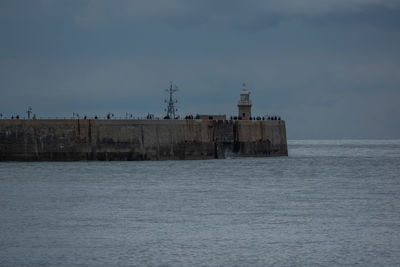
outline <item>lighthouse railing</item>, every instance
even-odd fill
[[[252,101],[251,100],[247,100],[245,101],[239,100],[238,103],[238,105],[252,105]]]

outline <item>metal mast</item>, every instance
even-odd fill
[[[165,103],[168,103],[167,109],[164,110],[167,111],[167,115],[166,116],[171,119],[175,119],[176,117],[175,111],[179,111],[175,108],[174,104],[178,102],[177,99],[174,99],[172,94],[178,91],[178,86],[174,85],[174,87],[171,81],[170,83],[170,87],[169,89],[165,89],[169,94],[169,100],[165,100]]]
[[[27,111],[26,112],[28,116],[28,119],[30,119],[30,116],[32,112],[32,108],[33,107],[29,106]]]

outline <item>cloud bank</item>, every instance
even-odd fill
[[[163,112],[163,90],[171,79],[181,86],[179,109],[182,115],[209,112],[236,114],[235,106],[242,83],[246,82],[253,93],[255,114],[279,114],[287,120],[289,138],[400,138],[399,102],[400,98],[400,18],[400,2],[388,0],[366,0],[244,1],[206,1],[176,0],[119,1],[91,0],[82,1],[18,0],[0,2],[0,32],[2,39],[0,46],[0,114],[23,114],[29,104],[41,116],[69,116],[74,112],[90,115],[101,115],[110,111],[123,116],[126,112],[144,115],[148,112],[161,116]]]

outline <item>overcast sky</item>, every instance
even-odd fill
[[[150,113],[161,116],[165,107],[165,92],[170,80],[179,85],[178,102],[179,115],[212,113],[233,115],[237,113],[237,104],[243,81],[248,85],[253,103],[253,115],[278,114],[286,120],[288,139],[377,138],[400,138],[400,1],[396,0],[150,0],[59,0],[0,0],[0,112],[7,116],[18,113],[22,116],[30,104],[38,116],[71,116],[74,111],[81,114],[103,116],[109,111],[121,116],[128,112],[140,117]]]

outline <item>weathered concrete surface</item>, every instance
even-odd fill
[[[160,160],[183,159],[202,159],[251,156],[287,156],[287,148],[285,121],[243,121],[175,120],[0,120],[0,161],[66,161],[89,160]]]

